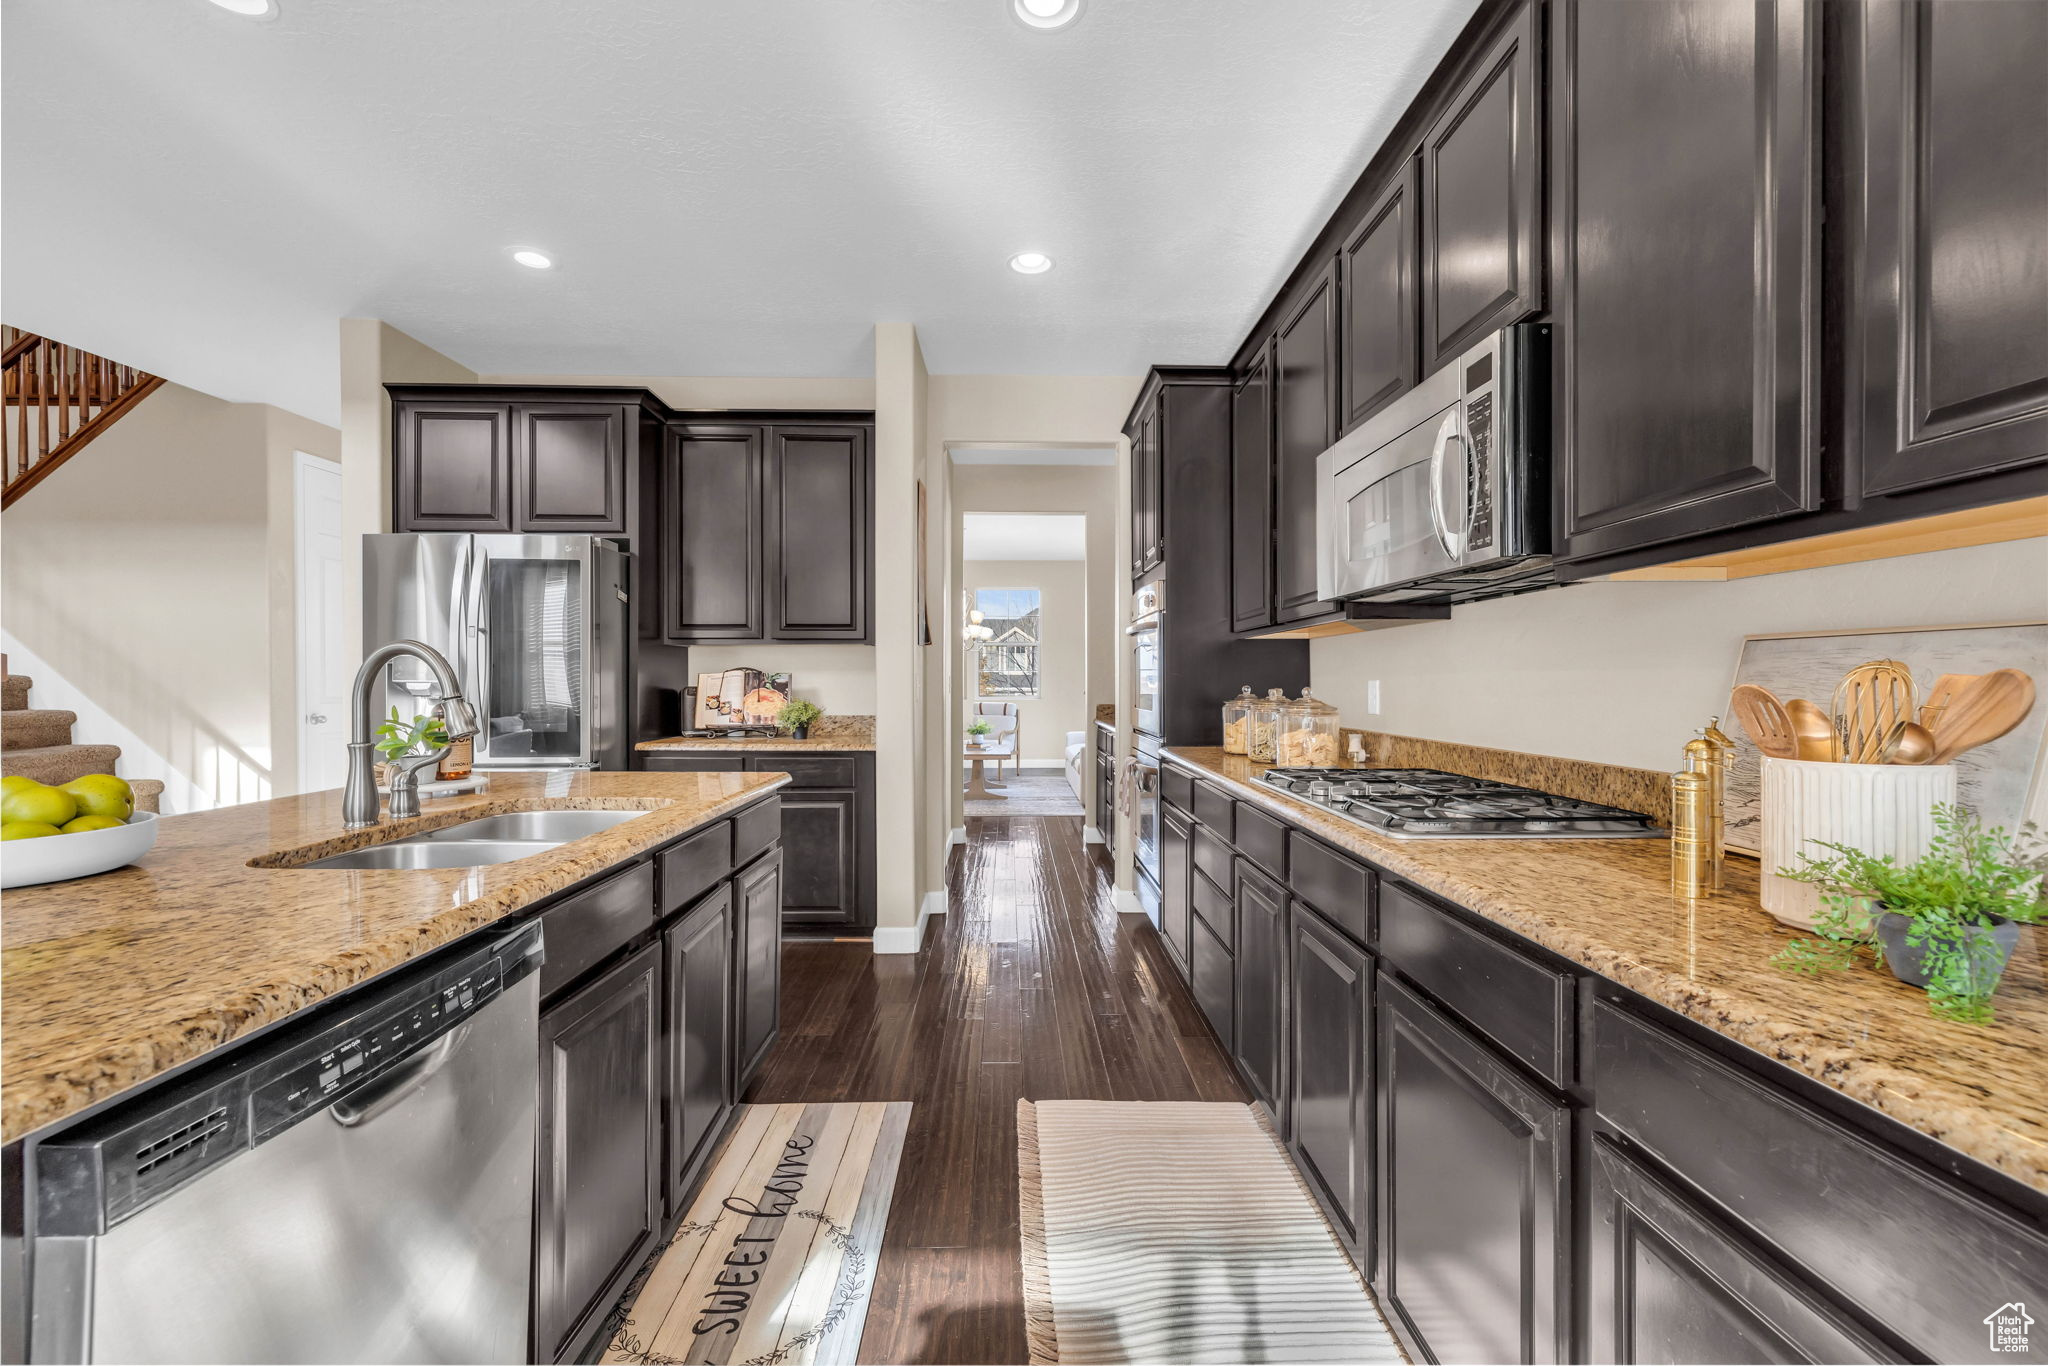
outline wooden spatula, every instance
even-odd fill
[[[1922,703],[1918,718],[1919,724],[1931,732],[1958,692],[1977,680],[1978,675],[1944,674],[1936,679]]]
[[[1884,750],[1900,727],[1914,717],[1914,693],[1909,669],[1895,660],[1874,660],[1852,668],[1839,685],[1833,699],[1833,717],[1841,743],[1841,758],[1849,763],[1882,763]]]
[[[1775,695],[1765,688],[1750,683],[1736,686],[1732,698],[1732,713],[1763,755],[1789,760],[1798,756],[1798,741],[1786,708]]]
[[[1957,692],[1930,729],[1935,743],[1934,764],[1950,763],[1957,755],[2000,738],[2016,727],[2029,714],[2035,699],[2035,686],[2030,676],[2020,670],[2007,668],[1984,674]]]

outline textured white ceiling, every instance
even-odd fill
[[[962,559],[978,561],[1076,561],[1086,559],[1086,516],[1075,514],[1005,514],[963,513]]]
[[[868,372],[874,321],[913,320],[936,373],[1135,373],[1151,362],[1221,362],[1474,8],[1471,0],[1093,0],[1079,25],[1054,35],[1028,31],[991,0],[284,0],[274,22],[241,20],[202,0],[6,0],[1,82],[7,321],[101,350],[228,399],[269,401],[330,423],[337,418],[337,318],[376,315],[484,373],[847,375]],[[1051,253],[1056,270],[1023,278],[1004,263],[1024,248]],[[548,250],[559,269],[538,274],[508,262],[513,244]]]

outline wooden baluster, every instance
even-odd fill
[[[14,361],[18,439],[16,449],[17,477],[26,476],[29,467],[27,401],[24,383],[28,355],[24,353]]]
[[[71,430],[72,409],[75,398],[73,375],[75,350],[67,345],[59,344],[60,380],[58,388],[59,401],[58,420],[58,440],[60,444],[69,438]]]
[[[38,418],[38,447],[35,460],[39,461],[47,457],[50,450],[49,431],[49,414],[47,400],[47,377],[50,366],[50,352],[53,344],[45,338],[38,347],[36,399]]]

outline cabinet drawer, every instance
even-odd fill
[[[660,911],[664,915],[672,914],[690,903],[730,873],[733,866],[731,822],[721,821],[693,834],[662,852],[659,858],[661,877]]]
[[[830,756],[760,755],[746,758],[746,769],[752,772],[784,772],[791,775],[790,787],[802,789],[850,789],[858,784],[858,760],[850,756]]]
[[[1225,842],[1233,842],[1233,802],[1222,790],[1206,783],[1198,782],[1194,785],[1194,813],[1197,819]]]
[[[1195,865],[1218,886],[1229,885],[1232,878],[1233,853],[1229,847],[1204,827],[1196,826],[1193,832],[1193,854]]]
[[[1454,918],[1403,887],[1389,884],[1381,888],[1378,944],[1384,961],[1445,1004],[1468,1025],[1552,1082],[1562,1085],[1569,1081],[1573,977],[1541,964]]]
[[[1363,944],[1368,942],[1374,879],[1369,869],[1296,831],[1289,831],[1287,881],[1292,892]]]
[[[1847,1129],[1802,1100],[1603,1000],[1594,1007],[1593,1085],[1600,1114],[1838,1295],[1933,1360],[1983,1360],[1987,1345],[1981,1311],[1957,1312],[1958,1306],[1983,1304],[1984,1310],[2048,1283],[2048,1236],[1955,1187],[1950,1179]]]
[[[743,766],[741,758],[736,755],[691,755],[665,751],[640,752],[639,759],[645,771],[670,772],[740,772]]]
[[[1234,822],[1234,842],[1239,852],[1252,860],[1275,877],[1284,878],[1286,874],[1286,851],[1287,827],[1247,803],[1240,801],[1235,803]]]
[[[780,839],[781,815],[779,799],[770,799],[745,809],[732,818],[732,867],[743,867],[775,844]]]
[[[1235,1043],[1234,992],[1234,960],[1230,951],[1201,919],[1193,919],[1190,933],[1190,986],[1195,999],[1226,1051],[1233,1050]]]
[[[1184,812],[1194,813],[1193,795],[1195,783],[1191,775],[1175,767],[1163,765],[1160,770],[1160,796],[1165,802]]]
[[[1213,933],[1227,946],[1235,950],[1235,911],[1232,896],[1206,877],[1199,874],[1192,879],[1193,887],[1192,901],[1194,910],[1207,924]]]
[[[655,923],[655,875],[652,863],[641,863],[556,904],[542,913],[545,956],[540,975],[540,992],[544,999],[579,978]]]

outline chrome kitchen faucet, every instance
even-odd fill
[[[448,660],[439,652],[417,641],[401,640],[379,647],[366,658],[354,681],[351,701],[352,729],[343,802],[344,825],[353,830],[378,824],[378,803],[372,730],[375,723],[370,703],[371,687],[391,660],[409,654],[425,663],[436,677],[435,712],[441,717],[448,743],[475,735],[478,723],[473,707],[464,700]],[[400,757],[386,763],[390,774],[389,813],[395,820],[419,815],[418,770],[438,761],[443,749],[436,749],[431,754]]]

